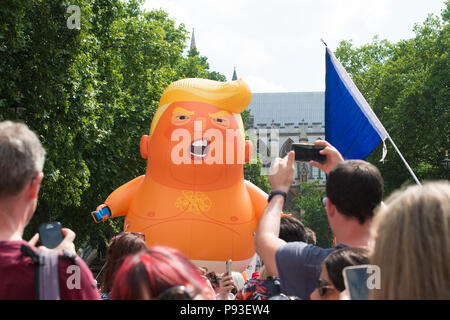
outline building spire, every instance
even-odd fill
[[[236,71],[236,67],[234,67],[234,73],[233,71],[232,81],[238,80],[237,74]]]
[[[192,30],[191,42],[190,46],[190,50],[197,49],[195,41],[194,27]]]

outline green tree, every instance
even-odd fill
[[[82,151],[76,146],[90,144],[97,132],[95,117],[97,112],[93,93],[95,89],[95,62],[91,57],[93,42],[86,28],[80,30],[67,28],[67,1],[5,1],[1,3],[0,54],[0,69],[2,81],[0,85],[0,96],[1,119],[16,119],[24,122],[37,133],[47,151],[47,157],[44,172],[45,176],[40,193],[39,208],[33,221],[44,221],[55,220],[66,213],[63,208],[80,205],[83,192],[89,187],[89,170]],[[14,95],[19,90],[21,94],[21,102],[26,109],[22,114],[12,114],[8,107],[13,103]],[[82,25],[88,24],[87,16],[82,14]],[[87,1],[79,1],[80,6],[87,5]]]
[[[199,52],[196,48],[191,48],[188,52],[187,56],[180,64],[178,68],[178,73],[180,76],[180,78],[201,78],[213,80],[222,82],[226,81],[226,77],[220,73],[213,71],[209,71],[210,67],[205,56],[201,56]]]
[[[385,40],[380,41],[376,36],[372,43],[355,48],[350,41],[342,41],[336,52],[337,57],[347,70],[412,168],[420,180],[442,179],[444,175],[440,163],[449,144],[449,132],[450,114],[448,106],[450,101],[448,69],[450,60],[449,53],[450,39],[448,19],[449,5],[447,0],[442,21],[437,17],[430,15],[422,25],[416,24],[414,27],[415,37],[392,44]],[[387,194],[407,183],[413,183],[412,178],[391,144],[387,141],[388,155],[384,164],[378,162],[381,157],[381,144],[367,159],[378,166],[383,175]]]
[[[318,246],[324,248],[328,248],[333,246],[333,235],[330,228],[325,207],[322,200],[325,195],[325,190],[320,189],[317,182],[302,182],[299,186],[299,193],[293,200],[295,208],[301,212],[301,221],[316,233],[317,243]]]
[[[142,0],[113,0],[77,1],[81,14],[81,29],[71,29],[67,27],[69,1],[53,0],[44,1],[4,0],[0,4],[0,119],[17,119],[23,121],[38,134],[47,152],[43,182],[36,212],[25,232],[25,238],[30,237],[37,229],[38,224],[50,220],[57,220],[77,233],[77,246],[87,240],[95,241],[98,235],[109,236],[111,232],[117,232],[121,226],[121,219],[112,219],[104,224],[94,224],[90,214],[114,189],[133,178],[145,172],[145,161],[139,156],[139,136],[148,133],[151,121],[163,90],[172,82],[186,76],[180,70],[193,61],[197,63],[195,76],[224,79],[220,74],[210,71],[206,57],[183,57],[187,33],[182,23],[177,27],[164,11],[158,10],[148,12],[141,9]],[[18,99],[26,109],[21,113],[15,113],[11,107]]]

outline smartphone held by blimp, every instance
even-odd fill
[[[39,226],[39,237],[42,245],[49,249],[53,249],[57,247],[63,240],[64,238],[62,232],[62,227],[60,223],[61,222],[47,222],[49,223],[44,223]]]
[[[291,151],[292,149],[295,153],[295,161],[303,161],[308,162],[312,160],[317,162],[322,163],[326,162],[326,156],[321,154],[319,152],[325,148],[324,146],[317,146],[313,144],[295,143],[294,142],[291,146]]]

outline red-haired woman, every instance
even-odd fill
[[[111,295],[111,299],[122,300],[148,300],[152,299],[165,300],[214,300],[214,293],[210,285],[208,285],[196,266],[178,250],[172,248],[160,246],[155,246],[128,257],[123,264],[116,275]]]

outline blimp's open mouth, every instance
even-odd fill
[[[190,153],[192,159],[205,159],[207,155],[210,142],[207,138],[203,138],[205,139],[200,139],[196,140],[191,144]]]

